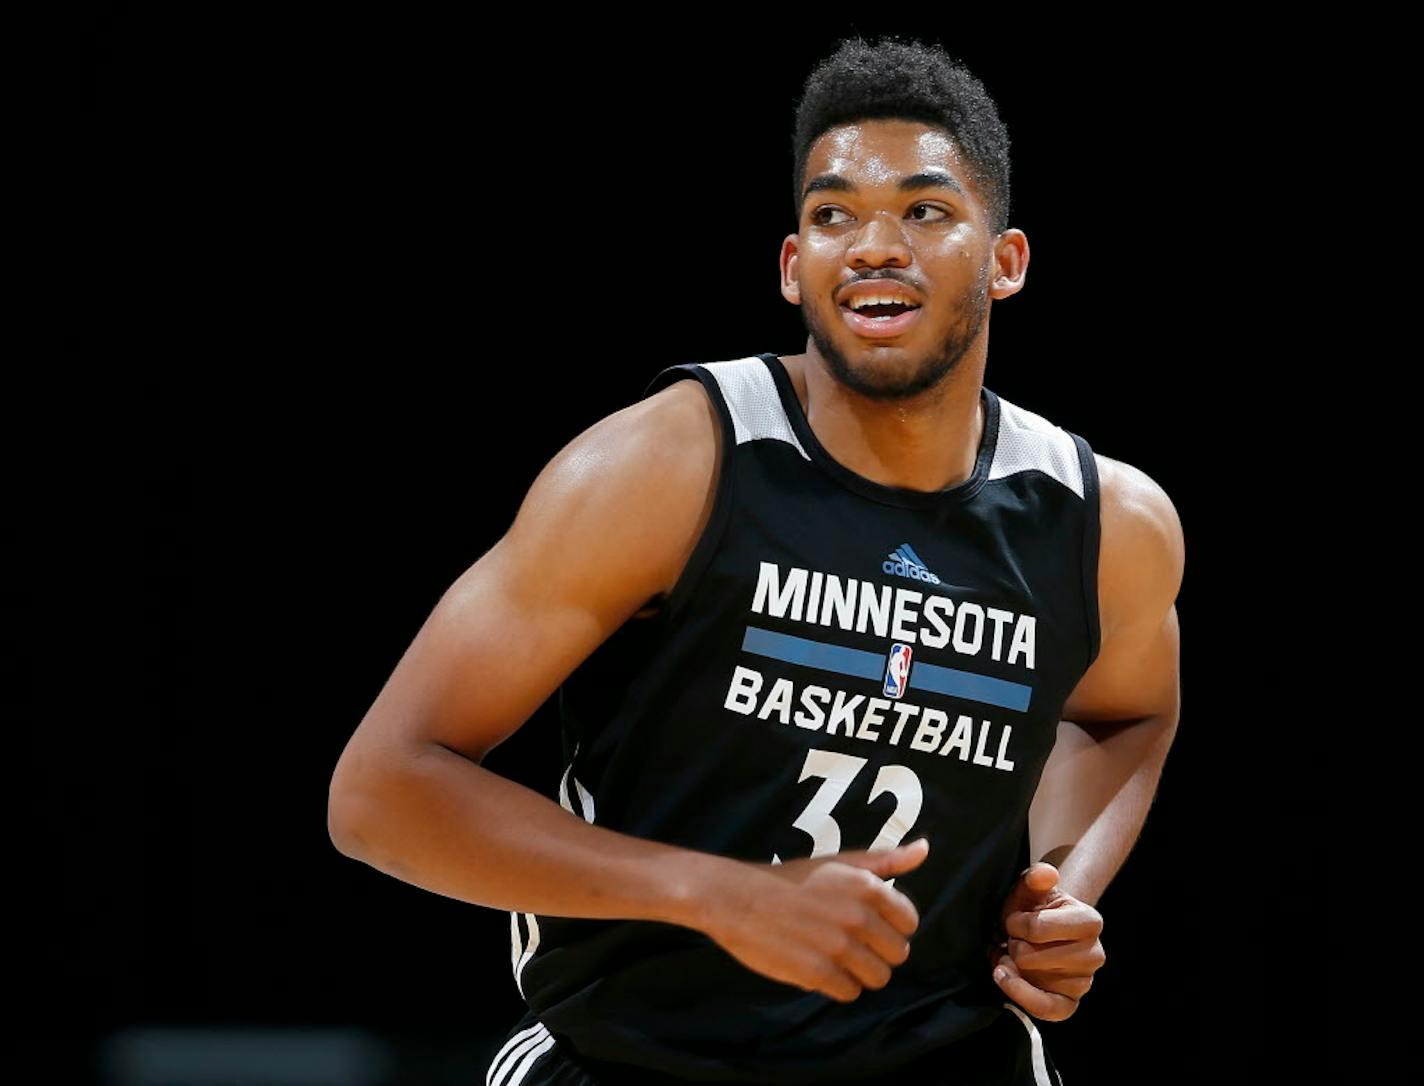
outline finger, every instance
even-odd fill
[[[863,987],[877,990],[883,988],[889,981],[892,971],[890,965],[853,936],[849,936],[839,952],[832,955],[833,960]]]
[[[921,864],[928,855],[929,845],[927,837],[921,837],[910,843],[886,850],[875,850],[870,854],[881,861],[871,868],[884,877],[890,877],[913,870]]]
[[[928,855],[929,845],[927,837],[920,837],[907,844],[888,849],[856,850],[836,853],[822,858],[827,862],[839,862],[869,870],[884,878],[892,877],[913,869],[921,864]]]
[[[1095,909],[1083,903],[1074,901],[1058,906],[1051,906],[1036,910],[1023,910],[1011,912],[1005,919],[1004,927],[1006,935],[1037,943],[1048,943],[1097,938],[1103,930],[1102,916]]]
[[[870,951],[893,968],[904,963],[908,958],[910,951],[910,940],[894,927],[874,907],[867,907],[863,923],[852,932]]]
[[[861,994],[862,986],[856,978],[833,960],[824,959],[814,991],[818,991],[840,1002],[852,1002]]]
[[[1020,977],[1028,983],[1041,991],[1061,995],[1076,1001],[1081,999],[1092,987],[1093,981],[1092,975],[1070,974],[1052,974],[1020,969]]]
[[[886,884],[877,877],[874,886],[870,887],[872,893],[871,902],[892,928],[905,937],[912,936],[919,926],[920,919],[918,911],[912,901],[902,892]]]
[[[1057,885],[1060,877],[1058,870],[1055,866],[1044,861],[1039,861],[1032,864],[1021,873],[1019,881],[1035,891],[1045,892]]]
[[[1045,1021],[1061,1021],[1070,1017],[1079,1006],[1076,998],[1055,992],[1045,991],[1030,983],[1020,975],[1010,970],[1001,969],[996,970],[996,981],[1001,990],[1012,1000],[1031,1015]]]
[[[1058,886],[1057,869],[1043,861],[1032,865],[1021,873],[1004,902],[1003,914],[1047,906],[1056,900],[1067,896]]]
[[[1047,944],[1037,944],[1011,937],[1007,942],[1008,949],[1016,966],[1024,973],[1031,972],[1090,975],[1105,963],[1105,953],[1099,940],[1088,941],[1084,940]]]
[[[1046,1021],[1059,1021],[1070,1017],[1078,1007],[1077,999],[1055,992],[1042,990],[1025,979],[1018,971],[1009,955],[1005,952],[1000,958],[993,972],[995,981],[1005,994],[1031,1015]]]

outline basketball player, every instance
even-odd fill
[[[984,387],[990,307],[1023,288],[1030,254],[1024,232],[1008,227],[1008,137],[981,83],[934,46],[854,40],[812,72],[797,111],[795,179],[798,230],[781,243],[781,291],[806,319],[806,352],[664,367],[639,399],[574,438],[535,478],[510,530],[442,596],[345,749],[330,785],[330,832],[340,850],[420,887],[510,913],[512,979],[528,1008],[488,1067],[486,1086],[674,1082],[1062,1085],[1034,1021],[1067,1018],[1105,959],[1095,902],[1136,840],[1176,726],[1181,529],[1171,501],[1143,472],[1093,452],[1085,440]],[[557,691],[565,766],[554,801],[482,768],[484,757]]]

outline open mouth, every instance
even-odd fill
[[[878,303],[864,306],[851,310],[864,318],[879,319],[897,316],[918,307],[896,302],[897,303]]]
[[[916,321],[922,307],[895,302],[866,305],[856,311],[845,305],[839,306],[844,318],[853,331],[866,338],[881,338],[899,335]]]

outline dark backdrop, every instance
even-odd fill
[[[1151,474],[1176,502],[1189,555],[1180,601],[1185,711],[1155,805],[1136,849],[1100,902],[1108,962],[1072,1020],[1039,1024],[1069,1083],[1146,1082],[1145,1067],[1217,1064],[1242,1017],[1237,876],[1267,841],[1248,776],[1259,743],[1237,708],[1246,646],[1241,624],[1221,621],[1245,565],[1269,568],[1270,541],[1239,522],[1261,499],[1236,485],[1258,423],[1274,321],[1240,225],[1269,198],[1274,126],[1297,90],[1248,43],[1141,36],[1127,47],[1087,26],[1023,43],[1011,21],[982,32],[923,21],[810,19],[799,31],[769,34],[730,22],[635,45],[600,24],[511,29],[427,24],[410,15],[393,22],[110,24],[95,36],[90,79],[97,217],[95,256],[117,350],[90,380],[98,398],[123,396],[124,413],[99,414],[85,514],[109,529],[104,558],[124,562],[97,667],[106,723],[92,752],[100,830],[92,868],[101,904],[83,930],[86,1045],[136,1026],[356,1026],[394,1046],[409,1081],[478,1082],[495,1044],[523,1010],[510,971],[508,914],[430,894],[338,854],[326,834],[327,783],[344,744],[443,589],[505,532],[533,476],[571,437],[632,400],[664,365],[804,349],[805,329],[776,289],[779,241],[795,227],[789,199],[792,106],[810,66],[851,30],[937,37],[987,83],[1013,136],[1013,223],[1028,233],[1033,253],[1026,289],[994,308],[987,385]],[[485,765],[551,795],[559,759],[555,721],[548,704]]]

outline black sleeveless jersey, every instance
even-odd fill
[[[671,923],[511,914],[512,964],[520,994],[547,1029],[595,1067],[624,1064],[619,1082],[682,1080],[790,1084],[891,1074],[928,1053],[951,1081],[956,1043],[1011,1011],[990,973],[988,953],[1003,902],[1029,863],[1028,812],[1066,700],[1097,654],[1098,476],[1087,441],[981,387],[986,420],[973,472],[962,484],[934,493],[881,485],[848,470],[821,447],[776,354],[668,367],[654,377],[643,398],[677,379],[695,378],[710,396],[724,434],[715,503],[703,534],[658,615],[628,621],[570,675],[559,691],[565,767],[557,792],[560,804],[591,823],[661,842],[763,864],[930,839],[925,863],[893,879],[921,915],[908,958],[886,986],[845,1003],[758,975],[700,932]]]

